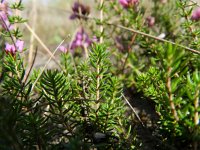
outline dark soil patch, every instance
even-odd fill
[[[146,99],[148,98],[144,98],[142,93],[133,92],[136,90],[130,89],[125,91],[125,95],[140,118],[142,122],[142,123],[135,117],[134,121],[135,127],[138,137],[138,139],[142,141],[142,150],[177,150],[173,146],[165,144],[166,143],[162,142],[161,137],[158,133],[158,127],[157,123],[159,119],[159,117],[155,110],[155,103],[151,100]]]

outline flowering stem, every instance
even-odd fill
[[[182,11],[183,15],[185,19],[188,24],[190,23],[190,19],[188,15],[188,14],[185,9],[187,6],[183,4],[182,5],[181,7],[180,7]],[[192,35],[193,38],[196,42],[198,40],[197,36],[194,34],[194,30],[192,26],[193,25],[190,25],[187,27],[189,31]],[[180,0],[181,3],[185,3],[181,1],[183,0]]]
[[[1,20],[3,23],[12,41],[16,50],[17,50],[17,48],[13,37],[6,23],[1,15],[0,16]]]

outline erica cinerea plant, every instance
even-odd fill
[[[63,61],[61,62],[63,70],[35,70],[32,76],[29,71],[27,75],[22,56],[20,54],[24,49],[24,42],[20,39],[21,34],[17,28],[10,29],[7,25],[4,33],[8,35],[10,41],[4,45],[4,52],[5,54],[3,66],[5,70],[4,78],[1,84],[2,91],[0,99],[1,107],[0,125],[1,133],[0,138],[1,148],[5,149],[9,148],[14,149],[32,149],[36,147],[39,149],[58,149],[62,148],[75,149],[79,148],[88,149],[100,149],[104,148],[111,149],[135,149],[137,145],[136,137],[129,123],[130,119],[124,119],[126,108],[121,98],[122,94],[122,86],[118,78],[114,77],[110,70],[111,65],[109,61],[108,49],[102,44],[98,44],[97,40],[90,38],[83,27],[81,26],[68,46],[63,45],[59,47],[61,49]],[[11,24],[23,22],[23,18],[12,16],[8,16],[9,20]],[[77,50],[81,50],[81,54],[86,56],[83,62],[79,62],[75,59]],[[22,9],[21,1],[13,5],[13,9]],[[80,4],[75,4],[82,9],[86,9]],[[76,14],[75,18],[81,19]],[[84,16],[88,13],[82,12]],[[72,10],[76,12],[75,8]]]
[[[198,66],[192,66],[199,63],[196,62],[200,56],[190,52],[188,52],[177,45],[171,46],[173,45],[163,46],[158,44],[153,47],[157,49],[153,53],[157,55],[156,59],[152,59],[155,64],[149,68],[149,70],[139,75],[137,79],[138,89],[142,91],[146,96],[150,98],[156,102],[156,110],[160,117],[159,126],[161,133],[166,139],[166,143],[172,144],[177,148],[181,148],[184,144],[189,149],[198,149],[199,133],[199,112],[198,108],[199,106],[199,102],[197,102],[199,98],[198,89]],[[195,26],[198,24],[198,20],[194,20],[193,16],[196,10],[192,11],[192,7],[196,4],[191,4],[187,1],[180,1],[176,3],[176,7],[180,9],[181,13],[182,21],[182,28],[181,32],[185,34],[179,39],[173,38],[178,43],[180,39],[184,43],[186,43],[198,51],[199,49],[198,43],[199,39],[198,28]],[[195,92],[190,89],[195,86]],[[190,38],[190,41],[184,41],[188,38]],[[195,80],[196,84],[192,86],[194,80]],[[192,75],[195,79],[191,80]],[[180,145],[176,144],[180,141]],[[188,133],[191,135],[188,138]],[[179,37],[177,33],[175,36]],[[188,93],[194,93],[191,95]]]
[[[27,44],[23,41],[24,37],[16,24],[23,23],[24,19],[16,15],[13,10],[20,10],[24,8],[21,1],[10,5],[7,1],[0,1],[0,21],[1,27],[0,58],[0,103],[0,149],[75,149],[150,149],[199,149],[199,85],[200,81],[199,64],[199,20],[199,7],[195,2],[182,0],[175,1],[171,0],[154,0],[147,6],[146,1],[132,0],[101,0],[86,4],[80,0],[72,3],[70,10],[64,12],[70,12],[68,19],[74,23],[76,29],[71,36],[66,37],[53,52],[47,50],[51,56],[40,69],[33,65],[41,58],[36,59],[38,53],[35,54],[33,61],[29,61],[28,70],[24,53],[28,53]],[[44,49],[48,49],[33,29],[26,23],[24,24]],[[55,69],[46,69],[51,59],[56,61]],[[152,108],[153,113],[146,110],[144,102],[149,102],[147,108]],[[38,47],[35,52],[41,52],[42,48]],[[54,37],[48,37],[48,40],[53,41]],[[128,109],[125,100],[132,110]],[[157,116],[151,118],[152,113]]]

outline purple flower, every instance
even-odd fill
[[[146,19],[146,23],[148,26],[149,27],[153,27],[155,23],[155,17],[151,16],[148,16]]]
[[[138,3],[138,0],[119,0],[119,3],[125,8],[127,8],[132,7]]]
[[[24,41],[18,40],[17,40],[15,44],[16,45],[7,43],[5,45],[5,49],[6,53],[10,53],[11,55],[15,55],[17,51],[22,52],[23,50],[24,45]]]
[[[11,53],[11,55],[14,55],[16,52],[15,46],[10,44],[6,43],[5,49],[6,53]]]
[[[76,34],[74,40],[71,42],[70,49],[74,50],[75,49],[81,47],[79,48],[84,48],[90,46],[94,41],[90,39],[88,35],[84,30],[82,27]]]
[[[197,9],[193,11],[191,18],[192,20],[196,21],[200,20],[200,7],[197,8]]]
[[[70,19],[73,19],[71,20],[78,18],[79,19],[84,18],[82,19],[87,19],[87,17],[85,16],[89,15],[90,11],[90,7],[88,6],[86,6],[78,2],[75,2],[72,8],[73,13],[70,17]]]

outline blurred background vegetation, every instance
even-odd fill
[[[78,1],[86,5],[90,6],[90,16],[92,17],[97,16],[97,18],[99,14],[97,11],[97,0],[22,0],[24,7],[24,11],[18,13],[26,19],[28,20],[27,24],[28,23],[38,36],[45,45],[52,51],[56,48],[66,35],[69,35],[69,38],[65,42],[66,44],[70,42],[73,38],[73,37],[80,25],[80,22],[76,20],[71,21],[69,18],[72,13],[71,7],[72,7],[74,2]],[[26,42],[25,46],[28,50],[24,54],[30,57],[26,57],[27,61],[31,61],[33,57],[33,52],[38,46],[38,52],[37,57],[35,62],[35,66],[39,67],[43,66],[48,59],[48,54],[37,40],[33,38],[30,32],[24,24],[20,24],[20,27],[23,33],[22,39]],[[148,14],[148,8],[150,8],[153,3],[153,0],[141,0],[140,3],[142,5],[147,9],[146,11]],[[48,66],[51,68],[56,66],[53,60]],[[15,2],[20,0],[8,0],[9,3]],[[198,1],[200,5],[200,0],[193,0]],[[57,54],[54,56],[58,56],[58,52]]]
[[[66,36],[66,35],[70,35],[69,36],[65,42],[65,44],[69,43],[72,39],[76,31],[80,25],[81,24],[77,21],[71,21],[69,18],[72,13],[71,7],[72,7],[75,0],[22,0],[22,2],[24,6],[24,10],[21,12],[13,12],[19,14],[25,19],[27,19],[27,22],[37,35],[44,44],[52,51],[56,50],[55,49],[59,44]],[[40,67],[44,65],[50,55],[48,55],[47,51],[45,51],[43,46],[34,38],[32,37],[31,33],[24,24],[20,24],[19,26],[23,34],[22,40],[26,41],[25,42],[25,46],[28,50],[24,54],[30,57],[26,57],[27,61],[31,60],[33,56],[28,53],[30,53],[30,49],[34,49],[38,48],[37,55],[35,63],[35,66]],[[96,7],[93,0],[84,0],[85,4],[90,6],[91,7]],[[55,61],[51,61],[48,66],[51,68],[56,66],[54,62]],[[9,4],[15,2],[20,0],[8,0]],[[95,9],[90,9],[90,14],[94,14]],[[55,56],[59,55],[57,53]]]

